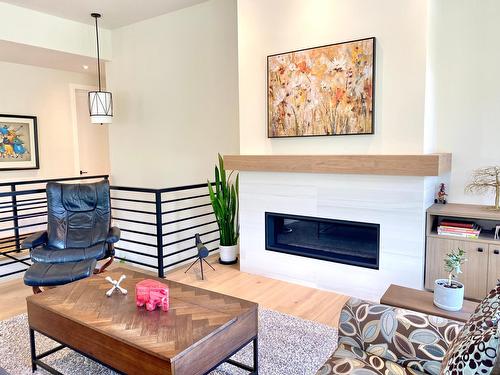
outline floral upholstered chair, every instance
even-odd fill
[[[490,374],[499,367],[495,366],[498,341],[497,323],[500,312],[500,287],[498,287],[485,298],[465,325],[448,319],[351,298],[345,305],[341,312],[339,324],[339,341],[337,349],[325,364],[318,370],[317,375],[342,374],[362,375],[457,374]]]

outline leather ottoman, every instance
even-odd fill
[[[25,273],[24,278],[24,283],[29,286],[35,287],[46,286],[56,286],[65,284],[91,276],[93,274],[96,264],[96,260],[94,259],[83,260],[83,261],[63,263],[33,263]]]

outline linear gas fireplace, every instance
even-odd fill
[[[266,249],[272,251],[313,258],[374,269],[379,269],[379,242],[380,224],[347,221],[265,212],[266,234]]]

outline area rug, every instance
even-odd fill
[[[266,309],[259,309],[259,373],[265,375],[303,375],[314,374],[334,351],[337,341],[337,332],[335,328]],[[31,374],[27,314],[22,314],[8,320],[0,321],[0,365],[11,375],[26,375]],[[114,372],[68,349],[64,349],[43,360],[63,373],[72,375],[87,374],[112,375]],[[224,363],[209,375],[248,374],[246,372]],[[252,365],[252,343],[232,357],[238,361]],[[53,341],[43,336],[37,335],[37,352],[45,351],[57,345]],[[47,374],[43,369],[39,369],[35,374]]]

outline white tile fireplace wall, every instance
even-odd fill
[[[431,177],[371,176],[365,175],[315,174],[256,172],[240,172],[240,222],[241,226],[240,249],[240,262],[242,271],[270,277],[377,301],[391,283],[417,288],[423,288],[425,247],[425,209],[432,204],[436,179]],[[375,270],[269,251],[265,249],[265,211],[380,224],[380,268]]]

